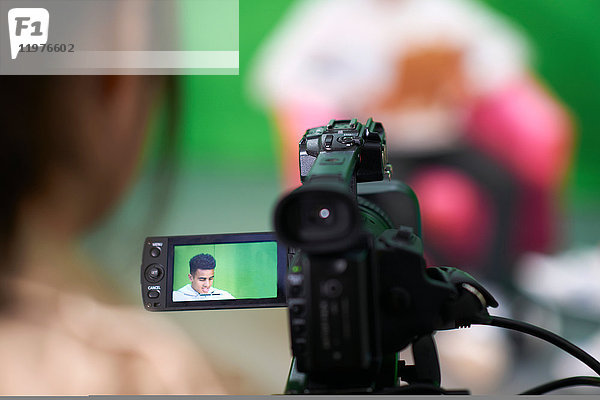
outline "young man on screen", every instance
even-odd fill
[[[173,292],[173,301],[219,300],[236,299],[229,292],[222,290],[213,287],[214,273],[216,265],[216,260],[212,255],[206,254],[198,254],[190,259],[190,273],[187,275],[191,282],[178,290]]]

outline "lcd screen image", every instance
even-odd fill
[[[267,298],[277,298],[277,244],[274,240],[266,242],[231,243],[196,245],[184,245],[174,246],[173,275],[173,302]]]

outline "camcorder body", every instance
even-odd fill
[[[300,141],[299,150],[302,186],[281,199],[275,210],[274,225],[279,240],[296,250],[287,277],[287,296],[294,363],[286,393],[366,393],[382,391],[399,385],[398,379],[439,386],[439,366],[431,334],[437,330],[455,328],[474,312],[484,311],[494,299],[468,274],[452,268],[426,268],[421,240],[419,207],[416,196],[406,184],[389,180],[392,169],[387,163],[385,133],[382,124],[369,119],[364,125],[355,120],[332,120],[325,126],[309,129]],[[416,342],[412,352],[422,365],[399,372],[396,355],[399,351]],[[461,284],[470,284],[481,297],[480,302],[473,293],[461,290]],[[457,305],[462,302],[466,303],[467,309]]]
[[[279,200],[274,212],[275,235],[262,234],[214,235],[146,239],[142,269],[142,296],[147,310],[166,310],[284,306],[288,307],[293,359],[286,388],[287,394],[402,393],[401,381],[420,389],[415,393],[436,393],[440,385],[440,369],[432,334],[438,330],[455,328],[488,318],[487,306],[498,306],[493,297],[471,276],[455,268],[426,266],[423,254],[418,201],[412,190],[404,183],[391,180],[392,167],[387,162],[385,131],[381,123],[369,119],[365,124],[353,120],[332,120],[325,126],[308,129],[299,143],[299,163],[302,185]],[[191,256],[210,245],[217,265],[214,275],[215,287],[220,273],[219,259],[228,259],[237,246],[259,247],[269,254],[255,268],[269,264],[264,274],[277,275],[270,280],[275,289],[253,293],[232,292],[234,299],[193,292],[188,286],[195,287]],[[415,364],[409,366],[397,358],[398,352],[412,344]],[[175,276],[184,276],[192,282],[176,290],[186,279],[175,282]],[[175,301],[182,293],[193,293],[186,301]],[[270,247],[263,243],[275,241]]]

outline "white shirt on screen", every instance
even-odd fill
[[[184,301],[211,300],[217,300],[236,299],[229,292],[212,287],[210,288],[208,293],[199,293],[192,288],[191,284],[187,284],[178,290],[173,292],[173,302]]]

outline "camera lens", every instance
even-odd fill
[[[327,219],[330,215],[330,213],[329,209],[325,208],[324,208],[319,211],[319,217],[323,219]]]
[[[337,251],[352,245],[361,233],[361,218],[355,196],[343,185],[335,180],[329,181],[317,183],[308,183],[281,199],[277,206],[275,213],[275,227],[279,240],[293,247],[312,252]]]

